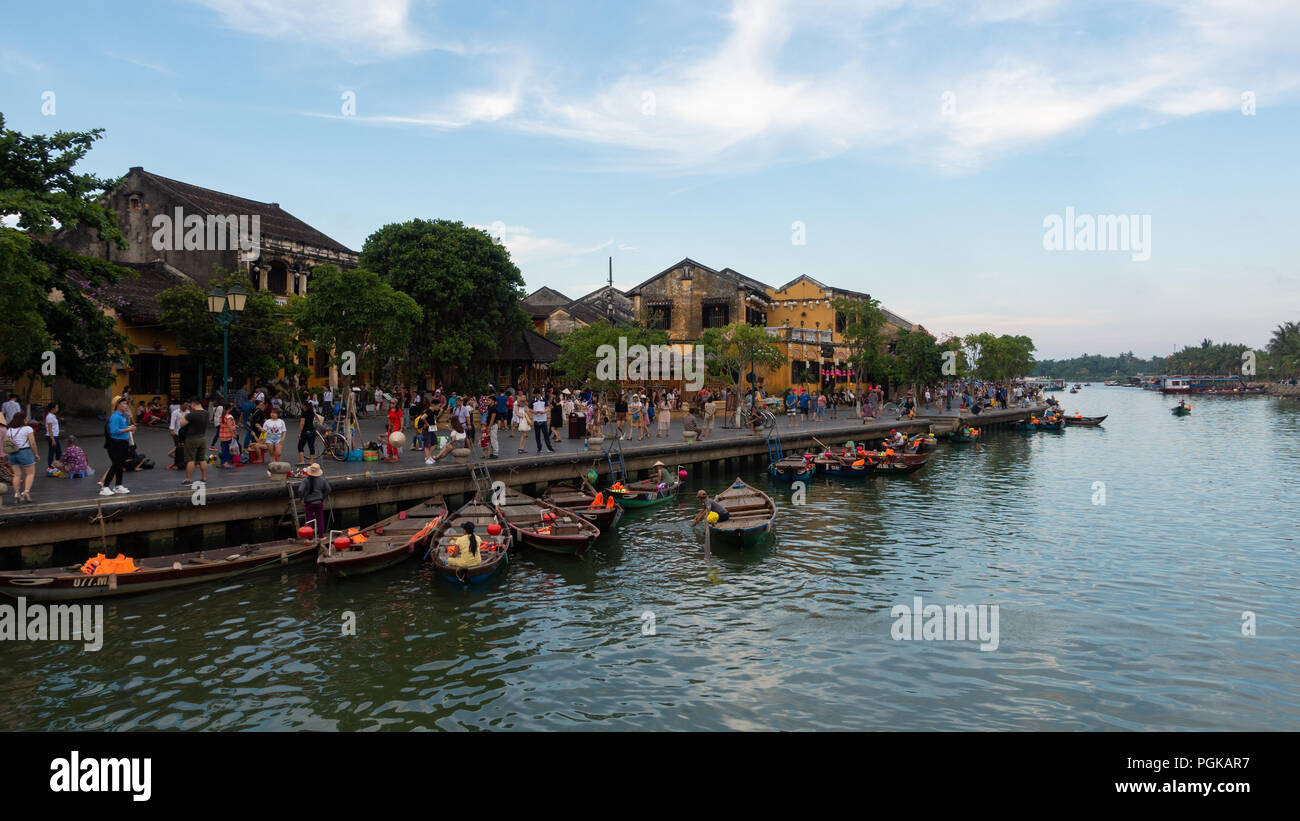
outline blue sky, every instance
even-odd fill
[[[988,330],[1032,335],[1043,358],[1102,352],[1164,353],[1207,336],[1261,346],[1281,321],[1300,319],[1300,233],[1294,226],[1300,182],[1300,4],[1283,0],[892,2],[742,0],[617,4],[300,0],[199,0],[184,2],[20,4],[7,9],[0,37],[0,105],[9,126],[26,132],[106,128],[86,167],[115,176],[132,166],[281,206],[354,249],[384,223],[417,217],[458,219],[500,232],[531,289],[547,284],[575,297],[602,284],[612,254],[616,285],[629,288],[685,256],[779,285],[801,274],[877,296],[893,311],[938,333]],[[1127,251],[1048,251],[1043,220],[1069,207],[1084,215],[1150,215],[1150,259],[1136,262]],[[41,113],[45,91],[54,91],[55,113]],[[806,244],[793,243],[796,221],[804,225]],[[342,110],[347,92],[355,94],[355,114]]]

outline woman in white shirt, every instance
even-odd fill
[[[8,420],[5,441],[13,443],[12,447],[16,448],[15,452],[7,454],[9,464],[14,474],[14,503],[31,502],[30,491],[35,477],[35,463],[39,458],[33,446],[34,430],[27,424],[25,412],[20,411]]]
[[[450,426],[451,430],[448,442],[443,447],[436,455],[432,457],[435,462],[449,454],[456,449],[467,447],[467,436],[458,416],[452,415],[450,422]]]
[[[268,447],[269,452],[268,461],[281,461],[283,442],[286,432],[286,423],[279,417],[280,412],[279,408],[272,407],[269,418],[262,423],[262,429],[266,436],[265,443]]]
[[[516,393],[513,411],[513,425],[520,433],[518,453],[522,454],[526,453],[524,446],[526,438],[532,427],[530,419],[530,411],[527,399],[522,393]]]
[[[48,446],[48,452],[47,465],[52,466],[55,461],[61,459],[62,451],[59,439],[60,435],[60,429],[57,414],[61,409],[60,403],[54,402],[49,407],[45,416],[45,436]]]

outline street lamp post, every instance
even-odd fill
[[[244,310],[248,294],[241,286],[235,285],[227,292],[215,287],[208,295],[208,307],[223,333],[223,379],[221,393],[223,399],[229,396],[228,383],[228,345],[229,329]]]

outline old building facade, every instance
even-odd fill
[[[788,387],[831,390],[854,384],[855,376],[848,362],[852,352],[845,344],[843,337],[845,322],[843,316],[833,307],[836,299],[869,300],[870,294],[830,286],[804,274],[781,286],[770,290],[772,303],[767,330],[781,345],[789,363],[782,371],[769,374],[769,391],[782,391]],[[891,337],[904,330],[909,331],[919,327],[882,307],[886,317],[885,335]]]
[[[251,290],[269,291],[283,305],[293,296],[308,294],[313,269],[328,263],[345,269],[357,266],[358,254],[287,212],[276,203],[261,202],[189,184],[133,167],[102,203],[116,214],[128,247],[122,250],[87,228],[57,233],[52,242],[77,253],[106,259],[135,270],[139,277],[121,281],[107,297],[121,330],[137,349],[130,362],[119,365],[117,382],[111,389],[96,391],[57,381],[56,392],[70,407],[103,408],[111,396],[128,389],[138,397],[165,397],[205,393],[221,380],[203,372],[160,323],[156,294],[175,285],[194,284],[206,289],[218,270],[243,273]],[[310,385],[323,385],[329,377],[328,358],[318,352],[312,356]]]

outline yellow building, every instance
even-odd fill
[[[119,227],[128,243],[126,250],[102,241],[92,228],[56,232],[53,243],[76,253],[103,258],[137,271],[139,277],[117,283],[103,297],[119,321],[119,328],[137,349],[128,362],[119,364],[116,385],[101,392],[57,380],[54,394],[68,406],[102,411],[112,396],[129,387],[133,396],[145,399],[207,395],[220,386],[221,374],[204,373],[197,357],[190,357],[158,322],[157,294],[168,287],[189,283],[207,290],[216,269],[244,274],[249,289],[271,293],[279,304],[307,294],[314,269],[327,263],[345,269],[357,266],[358,254],[282,209],[278,203],[257,201],[194,185],[133,167],[102,203],[117,214]],[[319,387],[336,380],[328,364],[328,354],[316,350],[309,358],[310,374],[304,387]]]
[[[787,366],[765,374],[764,385],[769,394],[782,393],[788,386],[813,390],[850,386],[855,383],[848,361],[852,351],[843,344],[844,318],[832,307],[836,299],[867,300],[870,294],[829,286],[807,275],[802,275],[778,288],[768,288],[770,303],[766,313],[768,333],[778,340],[788,360]],[[886,318],[886,335],[893,336],[901,330],[911,331],[919,327],[882,307]]]

